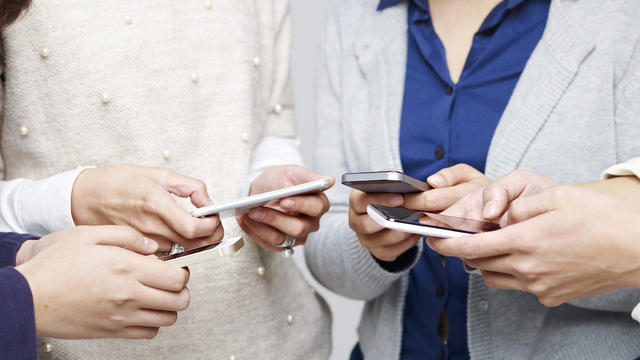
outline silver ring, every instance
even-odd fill
[[[177,243],[173,243],[171,250],[169,254],[170,255],[171,255],[185,251],[185,248],[179,244]]]
[[[284,242],[277,247],[284,248],[284,256],[286,257],[290,257],[296,252],[293,248],[294,244],[295,246],[296,241],[295,237],[286,234]]]
[[[285,239],[282,244],[278,245],[277,246],[277,247],[282,248],[290,248],[294,246],[296,241],[297,240],[293,237],[289,235],[287,235],[286,234]]]

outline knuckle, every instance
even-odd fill
[[[185,238],[189,239],[193,239],[198,237],[198,230],[197,226],[194,221],[187,221],[182,225],[182,229],[181,233]]]
[[[113,292],[111,296],[111,302],[117,306],[122,306],[129,303],[133,302],[135,297],[129,292],[124,290],[119,290],[114,292]],[[113,314],[110,316],[115,316],[119,314]]]
[[[470,244],[466,244],[461,247],[461,253],[463,258],[466,259],[476,259],[478,256],[478,250],[475,245]]]
[[[535,295],[539,297],[544,297],[546,298],[548,294],[548,288],[545,284],[540,281],[530,281],[526,287],[525,286],[526,291]]]
[[[111,323],[111,327],[115,329],[120,328],[126,326],[126,317],[119,313],[112,313],[107,316],[108,321]]]
[[[292,231],[291,235],[295,237],[301,237],[306,235],[309,227],[307,223],[302,221],[295,221],[292,225]]]

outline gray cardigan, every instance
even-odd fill
[[[552,0],[547,28],[526,67],[494,135],[487,160],[486,174],[494,179],[516,168],[524,168],[567,183],[598,179],[604,168],[640,154],[640,51],[637,44],[640,31],[640,7],[635,0]],[[318,115],[316,167],[339,178],[343,172],[401,167],[398,143],[407,47],[407,3],[376,13],[377,0],[336,0],[324,40],[324,58],[318,81]],[[624,289],[550,308],[541,305],[535,296],[522,292],[490,289],[479,275],[471,275],[469,283],[468,312],[468,338],[471,357],[476,359],[631,359],[640,356],[640,326],[628,316],[640,298],[640,290]],[[348,226],[348,189],[338,184],[329,194],[333,209],[322,219],[320,232],[312,236],[305,249],[307,263],[315,277],[323,284],[341,295],[367,301],[359,327],[360,345],[367,359],[398,359],[401,350],[402,318],[409,268],[397,273],[385,272],[359,243],[355,234]]]

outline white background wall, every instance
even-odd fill
[[[302,152],[308,166],[313,166],[312,157],[314,145],[313,137],[314,123],[314,94],[315,74],[319,50],[319,38],[327,11],[329,0],[292,0],[293,39],[292,70],[295,110],[299,133],[302,141]],[[332,360],[340,360],[347,359],[353,346],[357,340],[356,329],[363,303],[344,298],[334,294],[323,288],[313,280],[306,267],[302,251],[297,251],[294,257],[300,267],[309,281],[313,283],[328,302],[332,310],[333,316],[333,349]]]

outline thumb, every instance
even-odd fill
[[[296,185],[318,180],[328,179],[330,183],[327,189],[331,187],[335,184],[335,178],[330,175],[318,173],[300,166],[296,166],[292,171],[293,177]]]
[[[471,181],[479,177],[484,176],[484,174],[467,164],[458,164],[451,167],[443,169],[428,177],[427,181],[432,187],[437,188],[453,186]]]
[[[91,235],[91,237],[96,245],[111,246],[116,246],[144,255],[154,254],[158,249],[158,243],[151,239],[145,237],[140,233],[132,228],[124,226],[100,226],[98,227],[91,227],[87,228]]]
[[[162,181],[163,187],[168,191],[173,194],[184,198],[189,197],[193,205],[197,207],[201,207],[208,206],[213,204],[208,194],[206,185],[202,180],[179,174],[169,169]]]

